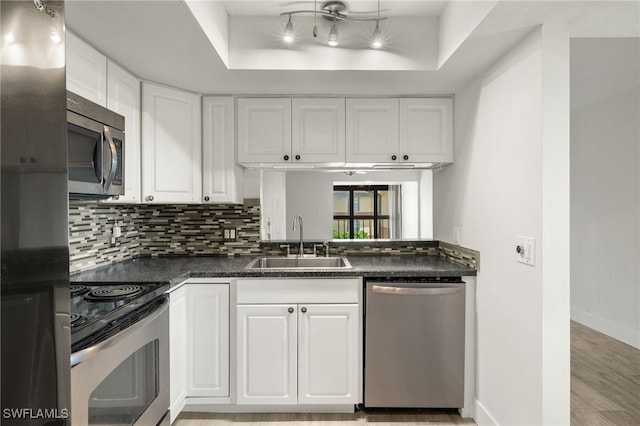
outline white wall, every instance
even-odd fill
[[[636,38],[607,39],[573,39],[571,45],[571,315],[573,319],[640,349],[640,75],[640,39]]]
[[[539,28],[477,79],[455,96],[455,164],[434,173],[434,238],[453,243],[453,227],[460,227],[461,245],[481,251],[481,260],[477,283],[476,312],[477,325],[475,419],[478,424],[524,425],[569,424],[569,377],[568,290],[568,254],[564,271],[559,266],[558,283],[551,280],[545,285],[543,266],[557,266],[540,249],[554,243],[558,250],[568,252],[568,233],[556,240],[544,230],[545,223],[553,214],[555,205],[544,202],[552,195],[568,195],[568,92],[560,90],[566,97],[566,120],[560,112],[557,123],[544,112],[548,65],[550,55],[545,31]],[[528,266],[515,261],[516,238],[519,234],[537,238],[536,266]],[[566,312],[566,324],[557,324],[558,334],[550,333],[546,306],[549,302],[557,310]],[[548,189],[548,178],[565,167],[567,180],[558,179],[555,191]],[[550,143],[556,143],[560,160],[566,147],[566,160],[556,167]],[[558,203],[557,218],[569,220],[568,203]],[[544,347],[549,340],[557,340],[558,336],[565,339],[557,348]],[[546,127],[561,136],[566,126],[564,140],[553,141]],[[550,374],[559,368],[564,368],[566,374],[559,374],[552,384]],[[549,400],[551,384],[559,391],[554,402]],[[568,74],[559,76],[568,88]],[[550,290],[551,283],[559,289],[559,295]],[[566,293],[566,308],[561,306]]]

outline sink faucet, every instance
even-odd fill
[[[296,229],[296,225],[298,222],[299,226],[299,233],[300,237],[299,248],[298,256],[302,258],[304,254],[303,233],[303,221],[301,216],[300,215],[296,215],[293,220],[293,224],[292,229],[294,232]]]

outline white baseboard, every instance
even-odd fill
[[[629,329],[616,323],[576,308],[571,307],[571,319],[582,324],[623,342],[640,350],[640,332]]]
[[[478,426],[498,426],[498,422],[491,415],[481,402],[474,398],[475,411],[474,420]]]

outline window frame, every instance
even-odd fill
[[[333,215],[333,220],[347,220],[349,225],[349,240],[355,239],[354,225],[356,220],[373,220],[373,237],[368,239],[379,239],[379,224],[380,220],[385,220],[391,221],[391,215],[380,215],[378,210],[379,195],[378,191],[384,190],[389,191],[390,185],[333,185],[333,192],[348,192],[348,208],[349,210],[347,215]],[[373,191],[373,215],[355,215],[354,210],[355,198],[353,193],[357,191]]]

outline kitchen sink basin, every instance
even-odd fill
[[[250,262],[245,269],[260,269],[264,270],[279,269],[293,269],[302,270],[325,269],[348,269],[352,267],[348,260],[344,257],[258,257]]]

